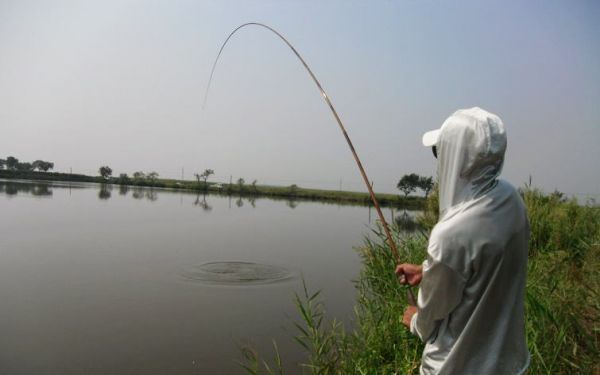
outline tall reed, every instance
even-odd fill
[[[521,193],[528,210],[531,232],[526,300],[526,331],[531,360],[529,374],[599,374],[600,302],[598,295],[600,287],[600,208],[591,204],[581,205],[575,200],[566,200],[559,194],[548,195],[527,185]],[[335,320],[328,320],[318,293],[310,293],[305,285],[303,292],[295,297],[301,321],[295,324],[299,333],[296,339],[308,354],[309,361],[304,366],[306,372],[316,374],[417,374],[423,345],[402,326],[402,313],[406,305],[405,291],[398,283],[393,273],[395,262],[380,231],[376,228],[377,240],[366,239],[364,245],[358,249],[362,259],[362,270],[356,283],[357,299],[352,327],[344,327]],[[427,237],[421,233],[406,234],[395,228],[394,233],[401,253],[408,262],[419,263],[423,261],[426,253]],[[420,223],[428,230],[437,220],[436,194],[432,194]],[[250,360],[257,372],[273,373],[266,370],[269,364],[255,357]]]

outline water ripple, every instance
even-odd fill
[[[248,262],[228,261],[230,262],[211,262],[193,266],[183,269],[179,274],[184,278],[188,280],[212,284],[233,285],[262,284],[278,282],[286,280],[295,277],[295,273],[290,270],[283,267],[271,265]]]

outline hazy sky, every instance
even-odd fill
[[[455,109],[478,106],[500,115],[507,128],[509,143],[503,177],[520,186],[532,175],[534,184],[548,191],[556,189],[572,194],[600,194],[600,3],[596,1],[298,1],[12,1],[0,0],[0,158],[13,155],[24,161],[39,159],[54,161],[56,170],[95,174],[101,165],[111,165],[114,174],[156,170],[162,177],[180,177],[183,166],[186,179],[207,168],[215,169],[215,182],[243,177],[249,182],[336,188],[365,190],[349,150],[329,110],[301,64],[281,41],[261,28],[247,28],[234,37],[220,59],[205,112],[201,107],[210,67],[222,41],[239,24],[251,21],[264,22],[283,32],[305,58],[330,95],[377,190],[392,193],[399,178],[407,173],[435,175],[435,159],[420,145],[422,132],[438,127]]]

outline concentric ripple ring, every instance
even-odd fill
[[[212,284],[233,285],[262,284],[277,282],[293,278],[295,273],[283,267],[272,265],[247,262],[229,261],[227,262],[211,262],[198,265],[192,266],[181,271],[181,276],[188,280]]]

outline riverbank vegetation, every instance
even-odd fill
[[[546,194],[527,185],[521,192],[529,213],[531,231],[526,298],[526,331],[531,360],[528,374],[598,374],[600,370],[599,358],[600,330],[600,273],[600,208],[593,202],[580,203],[573,199],[568,201],[560,193]],[[407,304],[405,288],[398,283],[393,273],[395,262],[382,234],[378,233],[378,240],[366,242],[359,250],[362,260],[362,270],[356,283],[357,297],[352,328],[345,327],[336,320],[326,316],[326,306],[319,298],[319,293],[312,293],[306,288],[294,298],[301,318],[295,323],[298,333],[295,339],[307,353],[306,363],[301,364],[308,374],[417,374],[423,345],[402,326],[402,312]],[[395,227],[394,233],[404,261],[420,264],[425,258],[427,241],[426,234],[437,220],[437,198],[434,193],[428,200],[426,212],[420,221],[424,231],[408,235]],[[278,353],[275,346],[275,361],[264,361],[253,349],[243,348],[244,366],[249,373],[282,373],[285,361]]]

